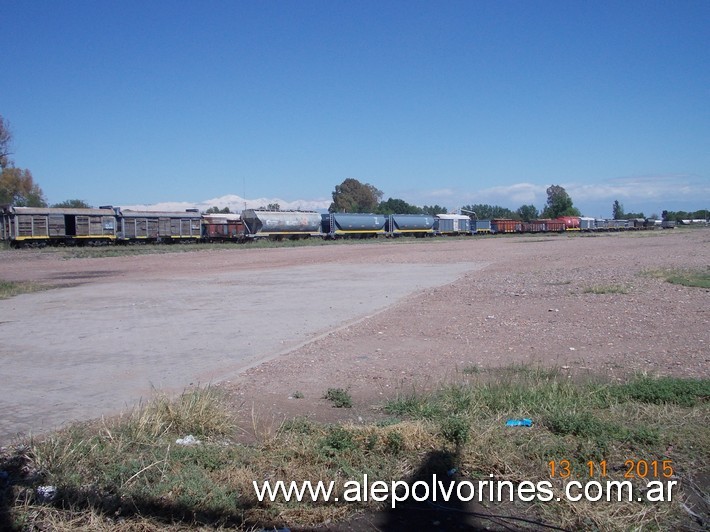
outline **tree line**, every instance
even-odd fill
[[[348,178],[334,188],[332,195],[333,201],[329,208],[329,212],[341,212],[387,214],[427,214],[434,215],[447,213],[447,209],[438,205],[425,205],[421,207],[410,204],[403,200],[389,197],[386,201],[382,201],[383,192],[368,183],[364,183],[352,178]],[[573,206],[573,201],[564,188],[558,185],[552,185],[547,190],[547,203],[543,210],[539,211],[534,205],[524,205],[514,211],[501,206],[484,204],[465,205],[460,210],[480,219],[506,218],[527,221],[540,218],[556,218],[560,216],[580,216],[580,211]]]
[[[353,178],[347,178],[340,185],[336,185],[332,195],[333,200],[329,208],[329,212],[373,213],[386,215],[393,214],[425,214],[434,215],[447,213],[447,208],[439,205],[425,205],[421,207],[411,204],[402,199],[391,197],[383,201],[383,192],[376,187]],[[0,204],[33,207],[49,207],[42,189],[35,181],[30,170],[16,167],[11,157],[13,135],[8,121],[0,114]],[[480,219],[504,218],[528,221],[540,218],[556,218],[562,216],[580,216],[580,211],[574,206],[571,197],[561,185],[551,185],[547,190],[547,202],[541,212],[533,205],[522,205],[516,211],[496,205],[480,204],[464,205],[462,210]],[[663,211],[663,220],[706,219],[710,216],[708,210],[692,211]],[[612,206],[612,215],[614,219],[646,218],[643,213],[626,213],[621,203],[617,199]],[[86,201],[79,199],[70,199],[50,205],[56,208],[92,208]],[[230,213],[228,206],[220,210],[217,206],[208,208],[206,213]],[[279,203],[271,203],[259,209],[280,211]],[[659,218],[654,213],[650,218]]]

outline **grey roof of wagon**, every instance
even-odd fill
[[[167,217],[172,218],[200,218],[202,215],[198,212],[176,211],[144,211],[122,210],[119,212],[123,217],[140,218],[165,218]]]
[[[28,207],[9,207],[6,211],[19,215],[71,215],[86,216],[90,215],[107,216],[114,216],[115,212],[111,209],[81,208],[50,208]]]

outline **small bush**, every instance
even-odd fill
[[[349,393],[345,390],[341,388],[329,388],[326,392],[323,398],[332,402],[334,407],[339,408],[352,408],[352,399]]]
[[[444,439],[458,446],[467,443],[469,439],[470,429],[470,421],[461,417],[451,416],[444,419],[441,424],[440,429],[441,434]]]

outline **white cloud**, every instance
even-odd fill
[[[237,195],[230,194],[223,196],[191,203],[192,202],[162,202],[154,204],[142,204],[126,205],[120,206],[124,209],[155,211],[183,211],[187,209],[196,209],[203,211],[215,206],[221,209],[227,207],[233,212],[239,212],[246,208],[255,208],[264,207],[272,203],[277,203],[284,210],[327,210],[330,205],[331,200],[320,199],[287,201],[280,198],[267,198],[245,199]]]
[[[513,204],[518,206],[524,204],[535,204],[541,201],[546,201],[546,186],[527,183],[520,183],[507,186],[497,186],[481,190],[471,195],[476,198],[475,203]]]
[[[668,175],[626,176],[595,182],[556,183],[564,187],[573,199],[575,205],[584,212],[602,215],[610,211],[613,200],[621,200],[631,210],[652,212],[665,208],[673,209],[682,207],[689,210],[693,210],[706,207],[705,203],[710,203],[710,181],[697,175],[674,174]],[[401,191],[396,195],[409,202],[419,205],[439,203],[454,210],[466,204],[488,203],[515,209],[524,204],[532,204],[542,209],[547,201],[546,189],[551,183],[541,185],[528,182],[521,182],[508,185],[500,185],[474,190],[457,187],[430,189],[412,189]],[[289,201],[279,198],[267,198],[245,199],[237,195],[232,194],[195,202],[165,202],[148,205],[126,205],[122,207],[137,210],[151,210],[182,211],[193,208],[203,211],[213,206],[221,208],[227,207],[234,212],[239,212],[245,208],[258,208],[277,202],[283,210],[307,210],[326,211],[332,200],[323,198]]]

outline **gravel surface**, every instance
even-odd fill
[[[211,365],[209,375],[232,393],[246,432],[275,430],[284,418],[303,414],[321,420],[372,420],[379,415],[374,407],[401,391],[429,388],[465,369],[525,363],[552,365],[573,373],[593,373],[620,379],[637,372],[704,378],[710,377],[710,291],[673,285],[646,272],[666,268],[710,268],[710,229],[680,230],[593,235],[505,236],[461,239],[405,240],[295,248],[249,249],[244,246],[145,256],[62,260],[61,254],[22,250],[1,252],[3,280],[36,280],[69,288],[28,295],[0,302],[0,355],[6,360],[35,353],[31,338],[18,339],[10,310],[22,297],[35,302],[74,290],[80,297],[63,300],[80,306],[100,294],[110,305],[107,289],[169,290],[178,285],[188,288],[170,300],[174,308],[190,307],[185,319],[207,315],[216,324],[211,352],[227,349],[218,340],[228,333],[230,349],[237,352],[247,340],[235,331],[250,307],[219,295],[236,278],[245,299],[259,291],[279,306],[274,294],[284,289],[282,274],[290,269],[327,277],[323,272],[362,272],[361,283],[340,282],[319,293],[315,282],[306,292],[317,293],[317,304],[294,293],[291,297],[292,313],[300,308],[321,326],[311,327],[305,337],[290,329],[280,346],[270,344],[282,324],[281,318],[268,319],[256,340],[261,357],[243,367]],[[4,401],[5,419],[28,406],[32,394],[56,381],[55,374],[32,364],[13,376]],[[334,409],[321,396],[331,387],[347,388],[355,400],[353,409]],[[166,372],[186,354],[177,344],[173,359],[144,357],[147,364]],[[346,309],[371,300],[364,311],[346,313],[337,321],[327,319],[334,305]],[[390,301],[383,304],[380,297],[407,275],[412,281]],[[88,367],[78,363],[71,366],[71,373],[101,372],[101,359]],[[164,342],[170,333],[154,330],[143,354],[151,352],[148,346]],[[134,351],[141,351],[141,336],[129,337]],[[117,398],[114,410],[124,406],[125,398]],[[111,359],[106,359],[106,375],[111,373]],[[22,337],[32,333],[25,322]],[[34,306],[40,314],[47,311],[44,305]],[[91,341],[101,335],[88,335],[82,340]],[[192,297],[203,302],[193,306]],[[253,285],[248,279],[263,279]]]

